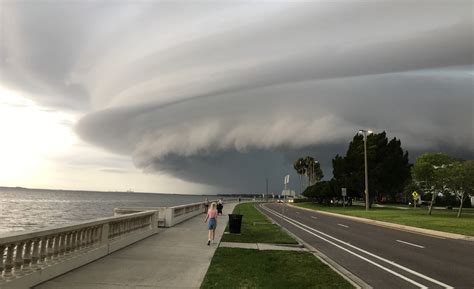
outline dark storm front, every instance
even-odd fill
[[[31,230],[66,224],[103,217],[112,216],[114,208],[121,207],[165,207],[205,201],[206,196],[198,195],[159,194],[141,193],[107,192],[85,192],[45,190],[37,190],[5,188],[0,188],[0,234],[7,232]]]

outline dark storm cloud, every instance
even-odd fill
[[[331,175],[330,160],[337,153],[344,153],[348,142],[359,128],[388,131],[389,137],[401,138],[404,147],[415,152],[444,149],[469,158],[474,157],[473,122],[473,25],[471,1],[355,1],[220,3],[203,2],[190,4],[178,1],[107,5],[73,3],[7,4],[8,16],[3,20],[5,44],[1,49],[2,84],[29,91],[37,101],[51,106],[76,109],[85,113],[76,130],[85,140],[112,151],[131,156],[136,166],[147,172],[165,173],[190,181],[215,185],[228,190],[261,189],[264,178],[280,179],[291,170],[292,160],[308,153],[321,161],[326,177]],[[280,188],[280,182],[275,181],[273,189]]]

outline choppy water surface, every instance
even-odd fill
[[[7,232],[31,230],[60,225],[102,217],[113,216],[113,209],[117,207],[163,207],[204,201],[205,196],[164,194],[130,193],[110,192],[84,192],[62,191],[36,190],[14,189],[4,189],[0,188],[0,234]]]

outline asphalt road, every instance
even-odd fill
[[[361,279],[374,288],[390,289],[411,288],[474,288],[474,242],[436,237],[393,229],[359,222],[339,217],[335,217],[282,204],[262,204],[257,207],[269,217],[307,243]]]

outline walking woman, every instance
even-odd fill
[[[208,230],[209,228],[208,235],[208,240],[207,245],[209,246],[211,242],[211,240],[214,241],[215,235],[215,231],[217,224],[217,218],[218,214],[216,209],[217,205],[214,201],[207,213],[206,218],[204,222],[208,222]]]

